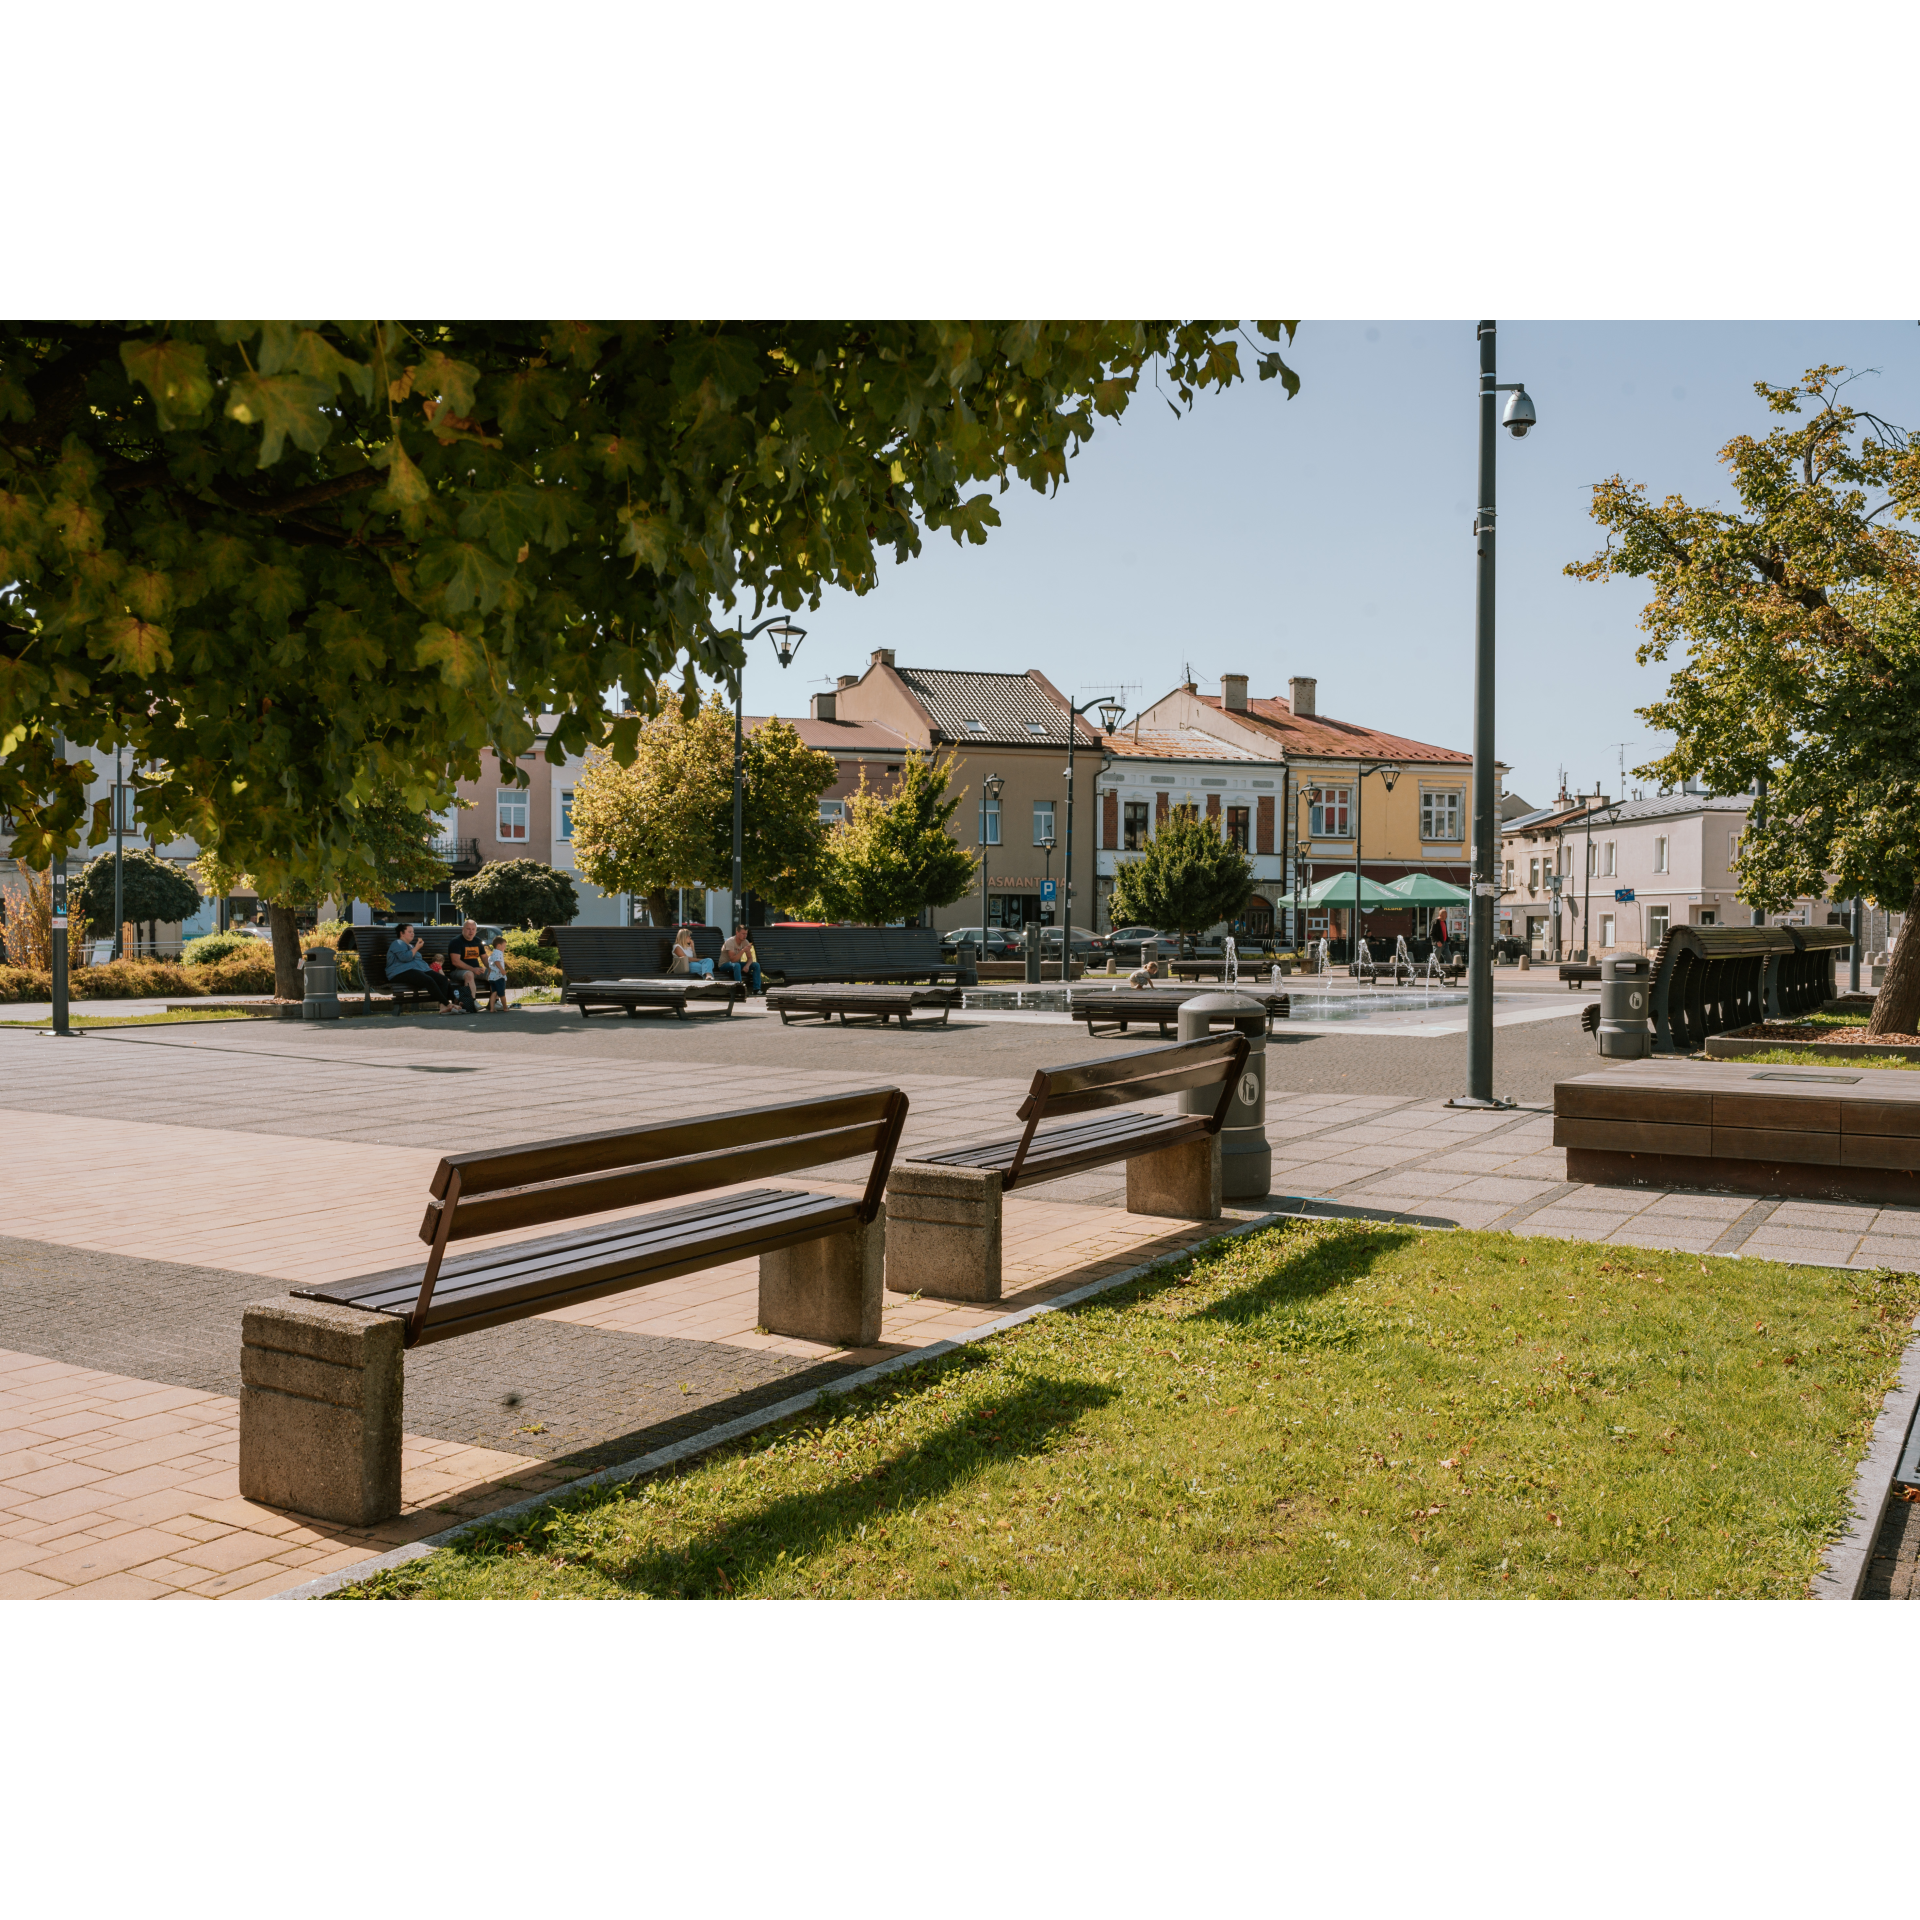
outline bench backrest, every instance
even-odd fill
[[[550,929],[552,940],[559,952],[564,985],[580,981],[664,975],[668,970],[670,952],[679,930],[675,927],[603,927],[574,925]],[[718,927],[702,925],[690,928],[697,958],[717,960],[725,936]]]
[[[863,1222],[876,1218],[909,1105],[907,1094],[891,1086],[813,1100],[712,1114],[640,1128],[612,1130],[444,1157],[436,1170],[419,1235],[432,1249],[408,1328],[409,1345],[423,1325],[445,1248],[453,1241],[737,1185],[871,1153],[874,1157],[858,1210]]]
[[[769,926],[750,929],[762,971],[773,975],[792,971],[817,976],[826,972],[854,976],[867,969],[934,972],[942,966],[941,937],[937,929],[851,926],[805,927]]]
[[[362,966],[364,981],[369,989],[388,985],[386,959],[388,949],[399,934],[398,923],[381,926],[357,926],[352,930],[354,948]],[[415,922],[413,931],[423,939],[422,958],[427,965],[436,957],[443,957],[451,941],[463,931],[464,923],[442,926]]]
[[[1111,1057],[1038,1071],[1016,1116],[1027,1123],[1006,1180],[1013,1185],[1040,1122],[1214,1085],[1220,1090],[1213,1112],[1203,1122],[1209,1134],[1220,1131],[1251,1047],[1246,1035],[1235,1033],[1145,1049],[1117,1059]]]

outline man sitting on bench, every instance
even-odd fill
[[[416,934],[412,923],[405,923],[398,930],[396,938],[390,943],[386,957],[386,976],[389,984],[402,989],[424,990],[441,1006],[446,1007],[454,998],[454,989],[444,976],[431,970],[421,955],[422,938]]]
[[[744,925],[739,925],[720,951],[720,958],[716,973],[721,977],[744,982],[747,992],[755,997],[762,993],[762,978],[754,948]]]

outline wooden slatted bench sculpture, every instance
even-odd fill
[[[896,1018],[901,1027],[907,1026],[916,1012],[939,1012],[938,1022],[923,1020],[918,1024],[946,1026],[951,1009],[960,1001],[959,990],[952,988],[873,985],[830,985],[768,989],[765,1001],[769,1009],[779,1012],[783,1026],[795,1019],[817,1018],[829,1026],[837,1014],[842,1024],[870,1020],[884,1026],[889,1018]]]
[[[572,925],[548,929],[548,940],[559,952],[564,986],[610,979],[646,979],[669,976],[670,954],[679,929],[675,927],[605,927]],[[718,927],[700,925],[689,928],[697,959],[717,961],[723,937]]]
[[[937,929],[840,926],[771,926],[750,929],[764,979],[778,979],[788,986],[853,981],[951,984],[957,981],[957,967],[943,959],[941,937]]]
[[[969,1301],[998,1300],[1002,1287],[1002,1203],[1005,1192],[1118,1162],[1125,1162],[1129,1212],[1182,1219],[1217,1219],[1221,1211],[1221,1128],[1250,1050],[1246,1036],[1235,1033],[1037,1072],[1016,1117],[1025,1124],[1019,1135],[896,1164],[888,1185],[889,1259],[895,1290]],[[1211,1092],[1218,1094],[1202,1111],[1101,1113],[1169,1094]],[[1043,1133],[1042,1120],[1070,1121]]]
[[[243,1497],[332,1520],[365,1525],[398,1512],[403,1351],[742,1259],[759,1258],[759,1323],[770,1331],[836,1346],[870,1346],[880,1335],[884,1263],[883,1194],[909,1104],[900,1089],[883,1087],[819,1099],[447,1156],[434,1174],[420,1235],[430,1248],[425,1262],[332,1284],[291,1289],[292,1297],[249,1306],[243,1317],[240,1478]],[[692,1203],[448,1258],[452,1242],[690,1195],[708,1196]],[[851,1195],[744,1184],[870,1154],[863,1193]]]
[[[564,1003],[577,1007],[584,1020],[594,1011],[623,1011],[632,1018],[649,1011],[664,1011],[684,1020],[694,1008],[723,1018],[731,1016],[734,1005],[745,997],[745,988],[740,982],[680,976],[580,981],[563,989]]]
[[[1198,985],[1134,987],[1075,987],[1072,996],[1072,1012],[1086,1021],[1089,1037],[1127,1033],[1132,1025],[1153,1025],[1164,1036],[1175,1027],[1180,1006],[1205,990]],[[1289,1017],[1290,995],[1249,982],[1244,976],[1232,991],[1263,1006],[1271,1033],[1272,1021]]]
[[[1920,1205],[1920,1075],[1896,1069],[1759,1066],[1751,1063],[1654,1061],[1628,1062],[1557,1084],[1554,1096],[1554,1144],[1567,1150],[1568,1179],[1604,1185],[1659,1186],[1778,1196],[1849,1199],[1878,1204]]]
[[[362,1002],[370,1007],[373,993],[376,989],[392,996],[392,1011],[400,1014],[412,1001],[434,1002],[429,989],[389,980],[386,971],[386,953],[399,932],[399,925],[354,927],[353,944],[361,968]],[[462,931],[461,927],[441,927],[415,923],[414,931],[423,941],[423,959],[443,956],[451,940]]]

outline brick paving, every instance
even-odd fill
[[[755,1263],[743,1262],[417,1352],[408,1359],[405,1513],[382,1530],[335,1529],[239,1502],[233,1464],[238,1309],[288,1284],[381,1269],[411,1256],[427,1180],[439,1153],[893,1082],[909,1091],[908,1155],[1005,1130],[1032,1066],[1122,1049],[1064,1025],[985,1023],[924,1035],[791,1029],[742,1013],[718,1053],[717,1028],[526,1019],[487,1031],[450,1021],[153,1032],[68,1043],[0,1035],[7,1159],[0,1264],[0,1594],[88,1592],[215,1597],[273,1592],[619,1458],[1205,1238],[1206,1228],[1127,1215],[1122,1169],[1101,1170],[1008,1199],[1006,1300],[972,1308],[889,1292],[878,1348],[834,1351],[758,1332]],[[1531,1095],[1517,1112],[1454,1112],[1443,1105],[1458,1041],[1319,1033],[1270,1053],[1273,1206],[1365,1210],[1525,1234],[1828,1265],[1920,1270],[1920,1210],[1587,1187],[1568,1181],[1546,1106],[1553,1079],[1592,1067],[1591,1047],[1568,1021],[1541,1020],[1499,1035],[1500,1086]]]

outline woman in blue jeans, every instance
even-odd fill
[[[744,982],[749,994],[757,996],[762,993],[762,979],[755,952],[744,926],[738,926],[729,940],[723,944],[716,972],[721,977]]]

